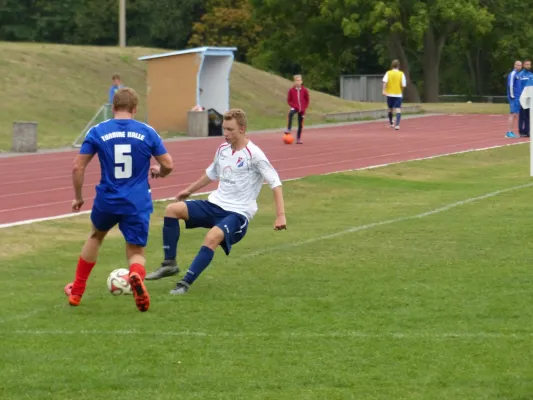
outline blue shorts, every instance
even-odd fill
[[[91,220],[95,228],[100,231],[110,231],[118,222],[119,228],[123,235],[126,242],[130,244],[142,247],[146,247],[148,239],[151,213],[130,214],[126,215],[110,213],[101,211],[93,206],[91,214]]]
[[[389,109],[400,108],[401,108],[402,104],[402,97],[395,97],[387,96],[387,105]]]
[[[215,226],[219,227],[224,233],[224,240],[220,245],[228,256],[232,246],[240,241],[246,234],[248,226],[248,222],[247,218],[240,214],[233,212],[229,212],[214,204],[206,200],[188,200],[184,203],[187,205],[189,218],[186,224],[186,229],[201,228],[212,228]]]
[[[516,114],[520,112],[520,100],[516,98],[514,99],[509,99],[510,111],[511,114]]]

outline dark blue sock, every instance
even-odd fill
[[[396,126],[399,126],[401,118],[401,113],[397,113],[396,116]]]
[[[202,246],[187,272],[184,277],[183,280],[189,284],[192,284],[207,267],[213,259],[214,255],[214,251],[209,248],[205,246]]]
[[[163,245],[165,260],[175,260],[177,255],[177,246],[180,234],[180,229],[179,220],[175,218],[169,217],[164,217],[163,236]]]
[[[388,116],[391,126],[393,123],[393,114],[392,112],[388,112]]]

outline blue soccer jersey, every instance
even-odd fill
[[[151,157],[163,155],[167,152],[162,140],[155,130],[146,124],[130,119],[112,119],[95,126],[88,131],[80,150],[80,154],[97,154],[100,162],[101,174],[101,181],[96,187],[96,197],[93,205],[103,212],[115,214],[139,214],[153,211],[153,207],[150,188],[148,180]]]

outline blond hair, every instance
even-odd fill
[[[294,79],[298,79],[296,78],[302,79],[302,75],[300,74],[296,74],[298,75],[294,75],[293,78]]]
[[[240,127],[246,127],[247,125],[247,120],[246,113],[241,109],[229,109],[224,115],[224,120],[229,121],[235,119],[239,126]]]
[[[139,103],[139,97],[137,93],[131,88],[119,88],[115,93],[113,99],[113,107],[114,111],[126,111],[132,114],[137,107]]]

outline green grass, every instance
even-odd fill
[[[123,244],[119,231],[110,232],[80,308],[68,307],[62,288],[73,276],[75,263],[89,228],[88,216],[17,227],[2,231],[0,258],[3,267],[0,320],[0,398],[11,399],[202,399],[383,399],[436,400],[529,399],[533,390],[531,345],[533,309],[530,299],[532,285],[530,231],[531,188],[521,189],[462,205],[432,215],[374,226],[348,233],[349,228],[421,214],[446,205],[502,189],[529,183],[527,145],[407,163],[378,169],[309,178],[284,184],[289,230],[274,233],[271,191],[265,188],[260,196],[260,209],[244,240],[235,246],[230,258],[218,250],[213,263],[185,296],[177,298],[167,295],[175,279],[148,282],[153,307],[143,315],[136,310],[131,297],[112,297],[105,290],[106,274],[124,264]],[[182,231],[179,250],[179,263],[185,269],[201,244],[205,230]],[[147,255],[151,270],[161,259],[162,204],[157,204]],[[320,236],[346,231],[323,241]]]
[[[138,119],[146,119],[145,97],[146,93],[146,62],[138,61],[138,57],[167,51],[162,49],[77,46],[49,44],[0,42],[2,57],[0,61],[0,89],[3,101],[0,105],[0,151],[10,151],[13,121],[38,121],[38,144],[40,148],[55,148],[69,146],[89,122],[100,106],[106,102],[111,76],[115,71],[121,73],[125,84],[136,89],[141,97]],[[286,125],[286,93],[292,82],[285,79],[240,63],[234,63],[231,74],[231,106],[245,108],[250,118],[250,130],[280,129]],[[379,109],[384,105],[380,103],[361,103],[349,101],[311,90],[311,104],[306,117],[306,126],[328,122],[324,115],[329,113]],[[507,104],[438,103],[421,105],[424,112],[507,113]],[[164,138],[179,136],[184,134],[175,132],[160,132]]]
[[[11,147],[12,121],[38,121],[38,144],[42,148],[54,148],[71,145],[102,104],[106,102],[112,74],[119,71],[123,79],[123,83],[136,89],[142,98],[138,118],[144,120],[146,116],[145,100],[146,90],[146,62],[136,60],[140,56],[164,52],[162,49],[79,46],[48,44],[0,42],[2,57],[0,61],[0,88],[3,100],[0,109],[0,151],[9,151]],[[286,123],[286,94],[291,85],[290,81],[236,62],[231,71],[231,106],[244,108],[250,116],[250,129],[255,130],[275,128],[282,128]],[[324,113],[348,111],[356,109],[373,109],[377,105],[350,102],[322,93],[310,91],[312,103],[308,111],[307,124],[324,122]],[[174,136],[173,132],[163,133],[164,137]]]

